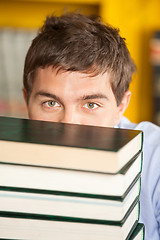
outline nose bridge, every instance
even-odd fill
[[[66,108],[63,113],[63,115],[61,121],[61,122],[66,123],[73,123],[78,124],[79,122],[78,115],[75,109],[76,108],[70,107],[68,108]]]

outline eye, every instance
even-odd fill
[[[92,110],[98,108],[100,106],[98,104],[91,102],[89,102],[85,104],[84,107]]]
[[[56,101],[52,100],[48,101],[47,100],[44,104],[48,107],[51,108],[55,107],[59,107],[60,106]]]

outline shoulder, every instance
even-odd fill
[[[128,119],[124,118],[123,118],[120,123],[119,126],[121,128],[131,129],[135,130],[139,130],[143,131],[143,170],[142,179],[146,179],[149,178],[150,175],[152,179],[149,184],[154,185],[155,186],[157,182],[160,177],[160,172],[159,168],[160,164],[160,127],[150,122],[142,122],[138,124],[134,124],[129,121]],[[154,189],[153,185],[152,187],[152,189]]]
[[[155,168],[159,166],[160,162],[160,127],[150,122],[142,122],[138,124],[131,123],[128,119],[123,117],[118,127],[123,128],[137,130],[141,130],[143,133],[143,150],[144,162],[143,167],[149,171],[153,170],[152,171],[152,173],[156,170]],[[156,171],[160,176],[160,171]]]
[[[128,129],[139,130],[143,131],[144,137],[144,144],[146,144],[153,148],[160,148],[160,127],[150,122],[144,121],[138,124],[133,123],[128,120],[127,118],[123,117],[121,120],[121,121],[118,126],[120,128],[124,128]]]

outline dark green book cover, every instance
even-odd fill
[[[60,123],[31,120],[14,118],[0,117],[0,142],[3,151],[0,154],[0,162],[11,162],[16,164],[37,165],[51,167],[74,169],[81,170],[103,172],[116,173],[130,161],[136,154],[142,150],[142,131],[100,127],[81,125]],[[15,145],[16,142],[20,145]],[[32,150],[30,149],[32,144]]]
[[[131,235],[129,239],[130,240],[138,239],[143,240],[145,236],[145,227],[143,223],[138,223],[136,227]],[[138,236],[139,236],[139,238],[135,238]]]

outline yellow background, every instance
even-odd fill
[[[57,15],[69,10],[70,11],[77,9],[83,13],[95,13],[101,15],[104,21],[109,23],[115,27],[119,28],[121,36],[125,38],[132,57],[136,63],[138,72],[134,77],[131,86],[132,96],[130,105],[125,114],[131,121],[136,122],[144,120],[148,120],[152,121],[152,85],[151,68],[149,60],[149,42],[153,32],[158,29],[160,29],[160,0],[131,0],[133,1],[124,0],[62,0],[53,1],[55,0],[0,0],[0,27],[8,26],[15,27],[36,28],[41,26],[44,21],[46,15],[53,13]]]

